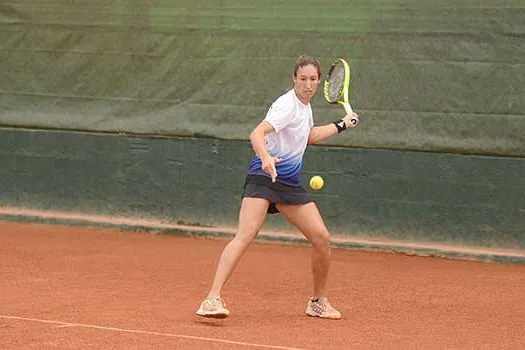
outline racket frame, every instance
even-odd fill
[[[353,110],[349,101],[351,72],[349,63],[345,59],[341,58],[336,58],[332,63],[326,79],[324,83],[324,95],[325,99],[328,103],[333,104],[340,103],[344,108],[347,115],[353,112]],[[331,100],[328,93],[330,87],[329,78],[331,74],[335,68],[339,64],[343,64],[344,74],[343,86],[336,101]]]

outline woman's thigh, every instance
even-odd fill
[[[277,204],[277,207],[289,222],[299,229],[308,240],[313,243],[329,238],[329,233],[318,209],[314,202],[301,205],[297,205]]]
[[[236,237],[241,238],[254,238],[260,230],[266,217],[269,203],[266,199],[258,198],[245,197],[242,199],[241,208],[239,214],[239,222]]]

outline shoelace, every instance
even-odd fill
[[[321,313],[323,313],[329,310],[329,309],[334,309],[326,297],[321,297],[323,298],[320,298],[315,301],[312,300],[312,306],[316,312]]]
[[[210,304],[214,306],[219,305],[224,308],[226,307],[226,304],[224,300],[220,297],[215,297],[217,298],[209,299],[207,300],[211,303]]]

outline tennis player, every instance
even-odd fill
[[[280,213],[306,237],[312,246],[313,293],[307,304],[306,315],[329,319],[341,319],[341,313],[331,304],[326,296],[326,285],[330,262],[330,236],[318,209],[306,190],[300,184],[300,175],[304,154],[307,144],[314,144],[327,139],[348,128],[355,127],[350,119],[359,117],[355,113],[347,114],[340,120],[321,126],[314,126],[312,109],[310,103],[316,92],[321,80],[321,70],[319,61],[308,56],[300,56],[296,61],[293,77],[293,89],[278,97],[269,109],[263,121],[255,127],[250,136],[250,140],[255,153],[247,174],[239,216],[238,228],[234,237],[224,249],[220,257],[211,289],[197,311],[197,315],[213,318],[227,318],[230,313],[221,297],[221,291],[243,254],[259,232],[265,220],[267,213]]]

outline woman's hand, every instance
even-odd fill
[[[343,119],[345,123],[347,128],[353,128],[357,126],[359,124],[360,120],[359,116],[355,112],[351,112],[343,117],[342,119]]]
[[[261,158],[262,164],[261,166],[263,171],[270,175],[273,183],[275,183],[277,175],[276,167],[275,164],[281,162],[282,160],[281,158],[275,157],[268,155],[268,156]]]

